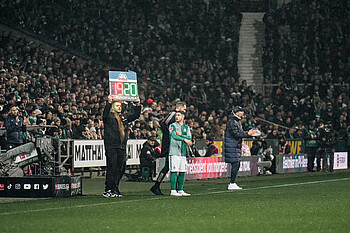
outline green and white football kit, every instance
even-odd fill
[[[169,158],[169,167],[171,175],[170,177],[171,191],[171,195],[176,196],[188,196],[191,194],[188,194],[183,191],[183,187],[185,179],[185,173],[187,169],[186,153],[187,149],[187,144],[183,141],[186,139],[191,141],[191,134],[189,126],[185,125],[186,124],[181,125],[176,122],[171,124],[169,128],[170,137]],[[176,184],[178,184],[178,188],[179,192],[176,191]],[[178,136],[176,132],[180,132],[181,136]]]
[[[186,172],[186,164],[187,166],[186,158],[187,144],[183,141],[186,139],[191,140],[191,134],[189,126],[185,125],[186,124],[180,125],[176,122],[172,124],[171,124],[169,128],[170,134],[170,140],[169,157],[170,155],[169,163],[169,167],[171,172]],[[181,136],[176,135],[176,131],[181,133]]]

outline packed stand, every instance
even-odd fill
[[[338,131],[340,138],[344,138],[349,130],[350,121],[349,110],[350,56],[349,52],[350,46],[350,5],[348,1],[334,0],[336,1],[321,0],[323,1],[292,1],[275,10],[271,9],[266,13],[263,20],[266,26],[264,53],[263,57],[264,77],[264,84],[271,84],[271,104],[265,115],[267,120],[293,128],[286,135],[292,134],[302,138],[303,128],[311,124],[317,125],[331,121],[334,129]],[[273,129],[270,129],[272,138]]]
[[[112,67],[118,70],[133,70],[138,74],[139,80],[144,88],[145,98],[157,96],[157,101],[167,102],[179,98],[202,108],[201,110],[223,109],[231,97],[228,93],[232,93],[234,89],[238,87],[237,59],[238,55],[238,35],[241,18],[236,1],[162,1],[122,1],[118,3],[109,0],[93,1],[58,1],[43,4],[37,0],[29,3],[22,1],[15,2],[6,0],[3,4],[7,19],[29,31],[38,34],[44,39],[49,39],[76,51],[107,63]],[[224,99],[217,101],[219,97]]]
[[[227,103],[239,102],[239,84],[237,80],[238,76],[236,67],[239,23],[241,15],[237,11],[234,4],[223,3],[215,4],[209,1],[205,4],[201,1],[190,3],[177,2],[157,3],[150,8],[150,3],[133,3],[124,2],[113,10],[107,8],[108,1],[100,1],[87,9],[86,5],[91,3],[75,1],[67,5],[69,9],[65,9],[62,1],[55,3],[40,4],[40,0],[30,3],[6,1],[3,4],[5,18],[21,25],[25,29],[41,35],[42,39],[55,35],[54,40],[64,44],[69,48],[78,48],[82,44],[87,44],[89,49],[78,50],[93,57],[107,62],[118,69],[132,69],[138,72],[140,85],[140,94],[142,99],[155,99],[157,103],[150,104],[150,107],[157,105],[157,109],[170,109],[170,102],[178,98],[184,100],[198,112],[216,110],[208,121],[213,121],[214,116],[216,122],[231,110]],[[91,83],[91,76],[81,77],[80,73],[75,72],[79,84]],[[145,128],[149,129],[149,119],[147,109],[143,117],[147,123],[141,130],[144,138],[146,133]],[[101,54],[109,50],[115,60],[110,60]],[[95,83],[101,83],[103,88],[107,87],[105,82],[98,77]],[[79,110],[84,103],[72,104]],[[121,14],[128,8],[132,14]],[[180,20],[176,20],[169,15],[178,15]],[[71,25],[87,25],[81,29]],[[75,96],[83,95],[79,89]],[[80,37],[73,40],[69,39],[78,35]],[[62,26],[50,27],[54,23]],[[65,77],[61,80],[72,79],[72,77]],[[69,44],[62,41],[68,38]],[[204,132],[198,132],[202,138]],[[132,21],[136,24],[125,24]],[[158,84],[156,89],[152,83]],[[52,67],[47,67],[51,73]],[[228,91],[233,94],[227,96]],[[195,118],[200,117],[196,113]],[[49,30],[59,30],[53,32]]]
[[[11,106],[15,105],[19,107],[20,114],[25,117],[27,125],[56,125],[58,128],[43,128],[34,133],[26,133],[25,137],[28,142],[38,136],[50,136],[55,138],[92,139],[101,139],[103,135],[102,113],[105,105],[105,98],[108,94],[108,80],[106,76],[110,68],[88,62],[84,63],[58,50],[49,51],[27,39],[18,37],[8,32],[1,32],[0,41],[3,46],[0,50],[0,79],[1,83],[0,92],[1,122],[1,127]],[[144,103],[143,113],[138,121],[130,127],[131,138],[140,139],[145,139],[151,135],[160,138],[161,134],[159,127],[159,122],[171,109],[174,101],[168,101],[164,103],[160,101],[156,102],[151,98],[147,98]],[[190,105],[188,114],[192,116],[189,121],[196,130],[198,138],[202,138],[213,129],[219,139],[223,135],[219,125],[219,120],[226,120],[223,113],[219,119],[214,111],[209,115],[204,111],[200,113],[194,105]],[[4,138],[2,138],[2,146],[4,147]]]
[[[246,81],[239,83],[236,64],[240,16],[231,5],[196,2],[189,3],[177,2],[157,3],[151,7],[143,1],[138,4],[125,1],[116,7],[107,7],[110,1],[99,1],[88,8],[92,2],[76,1],[67,5],[70,9],[57,8],[34,1],[29,4],[19,1],[3,1],[2,5],[9,19],[20,23],[24,29],[40,34],[44,38],[50,38],[66,45],[94,58],[98,64],[91,61],[83,62],[59,50],[48,51],[28,40],[15,37],[7,32],[1,34],[0,74],[1,80],[1,104],[4,108],[16,103],[27,117],[30,124],[57,125],[57,129],[53,128],[39,133],[59,138],[88,139],[102,139],[103,133],[102,114],[108,92],[108,69],[136,70],[139,81],[139,93],[144,107],[139,121],[130,126],[130,138],[145,139],[151,136],[161,137],[159,122],[179,98],[187,103],[187,123],[192,129],[194,138],[199,139],[205,138],[209,135],[217,140],[222,138],[228,115],[236,104],[245,107],[247,117],[241,122],[244,128],[259,128],[265,138],[278,138],[282,133],[288,137],[303,138],[303,129],[314,119],[333,120],[344,137],[349,130],[349,95],[345,80],[349,73],[349,60],[344,65],[346,73],[340,86],[329,85],[328,92],[324,85],[325,80],[334,81],[310,64],[310,82],[313,77],[315,85],[310,88],[303,89],[291,82],[285,81],[286,75],[281,76],[282,80],[267,82],[283,84],[269,96],[256,95],[251,87],[247,86]],[[278,22],[273,16],[283,14],[278,11],[266,13],[265,21]],[[276,46],[276,38],[272,38],[265,49],[266,54],[274,56],[269,44]],[[280,31],[275,31],[267,25],[267,39]],[[99,65],[98,60],[106,61],[110,66]],[[276,124],[283,125],[290,128],[287,132]],[[269,67],[275,67],[274,59],[271,63],[264,63]],[[0,116],[4,119],[7,113],[6,108]],[[284,46],[288,45],[288,38],[282,41]],[[258,119],[267,120],[277,125],[273,125]],[[288,73],[298,72],[289,68]],[[60,1],[52,4],[61,4],[67,1]],[[277,69],[268,72],[275,75]],[[80,14],[72,14],[77,10]],[[34,135],[28,135],[28,140]]]

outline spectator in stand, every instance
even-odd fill
[[[96,129],[95,127],[91,127],[89,130],[90,135],[89,139],[95,140],[102,139],[100,134],[98,134]]]
[[[130,137],[130,139],[142,139],[142,137],[141,130],[139,128],[135,128],[132,132],[131,130]]]
[[[29,119],[29,123],[32,125],[37,125],[37,116],[42,114],[42,112],[38,109],[34,110],[33,110],[30,115],[28,119]]]
[[[283,135],[279,137],[279,154],[290,154],[291,152],[291,148],[290,143],[289,145],[286,141],[285,135],[284,137]]]
[[[10,108],[10,112],[8,116],[6,117],[4,125],[7,133],[7,150],[12,149],[23,144],[23,134],[26,130],[25,120],[22,116],[18,116],[18,107],[14,106]]]
[[[217,157],[221,156],[220,150],[217,145],[215,145],[213,137],[212,137],[209,135],[206,139],[207,150],[204,156],[205,157]]]
[[[279,133],[277,129],[272,129],[272,131],[271,131],[266,135],[266,139],[278,139],[279,137]]]
[[[75,139],[82,139],[82,132],[86,130],[85,129],[81,124],[81,120],[80,118],[76,118],[73,123],[72,126],[72,138]]]
[[[295,133],[296,129],[296,126],[295,125],[290,128],[289,129],[287,133],[285,134],[285,138],[292,139],[296,138],[297,137]]]

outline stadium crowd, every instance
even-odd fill
[[[275,10],[271,9],[265,15],[263,20],[266,26],[265,36],[266,40],[263,57],[264,75],[264,81],[268,84],[274,84],[275,88],[271,90],[271,96],[274,100],[275,109],[269,111],[267,118],[271,121],[290,127],[295,126],[301,129],[311,123],[317,126],[325,122],[331,121],[334,129],[338,131],[341,137],[346,137],[346,133],[349,129],[349,103],[350,59],[349,50],[350,46],[349,33],[350,17],[349,19],[350,7],[349,2],[337,0],[333,1],[324,0],[320,1],[292,1]],[[298,134],[302,135],[302,130]]]
[[[5,31],[0,35],[0,90],[1,122],[7,117],[9,106],[18,105],[20,111],[27,119],[27,124],[46,125],[54,124],[59,127],[38,132],[59,138],[88,139],[102,139],[103,133],[102,114],[108,92],[108,70],[134,70],[138,75],[140,96],[143,103],[143,110],[139,120],[130,126],[131,138],[146,138],[151,134],[160,137],[159,122],[178,100],[185,101],[188,106],[186,118],[196,140],[210,135],[218,140],[222,138],[228,115],[235,105],[244,106],[247,116],[242,123],[244,128],[259,128],[265,138],[278,138],[282,133],[288,137],[302,138],[304,129],[311,123],[317,125],[323,121],[331,121],[342,139],[349,139],[350,124],[349,79],[350,58],[349,51],[349,5],[342,5],[344,1],[293,1],[279,9],[267,12],[264,18],[266,29],[266,44],[264,48],[264,78],[266,84],[278,85],[264,95],[258,94],[244,81],[240,82],[237,67],[237,48],[241,16],[233,1],[122,1],[118,4],[107,0],[93,1],[54,1],[43,4],[38,0],[29,2],[4,0],[1,4],[3,11],[1,21],[11,25],[21,25],[21,29],[33,33],[45,41],[52,42],[90,58],[86,62],[59,49],[48,51],[43,46]],[[287,132],[277,124],[291,128]],[[275,123],[269,124],[254,117],[256,117]],[[28,141],[34,135],[26,134]]]

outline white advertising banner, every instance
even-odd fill
[[[106,166],[106,162],[105,151],[104,147],[103,140],[75,140],[73,146],[73,155],[74,163],[73,163],[75,168],[82,167],[91,167]]]
[[[346,152],[335,152],[334,155],[334,164],[333,166],[334,170],[337,169],[348,169],[348,153]]]
[[[106,166],[106,162],[105,151],[103,140],[75,140],[73,146],[73,154],[74,168],[89,167],[93,167]],[[143,144],[146,140],[128,140],[126,152],[127,156],[127,165],[140,165],[139,157],[141,149]]]

